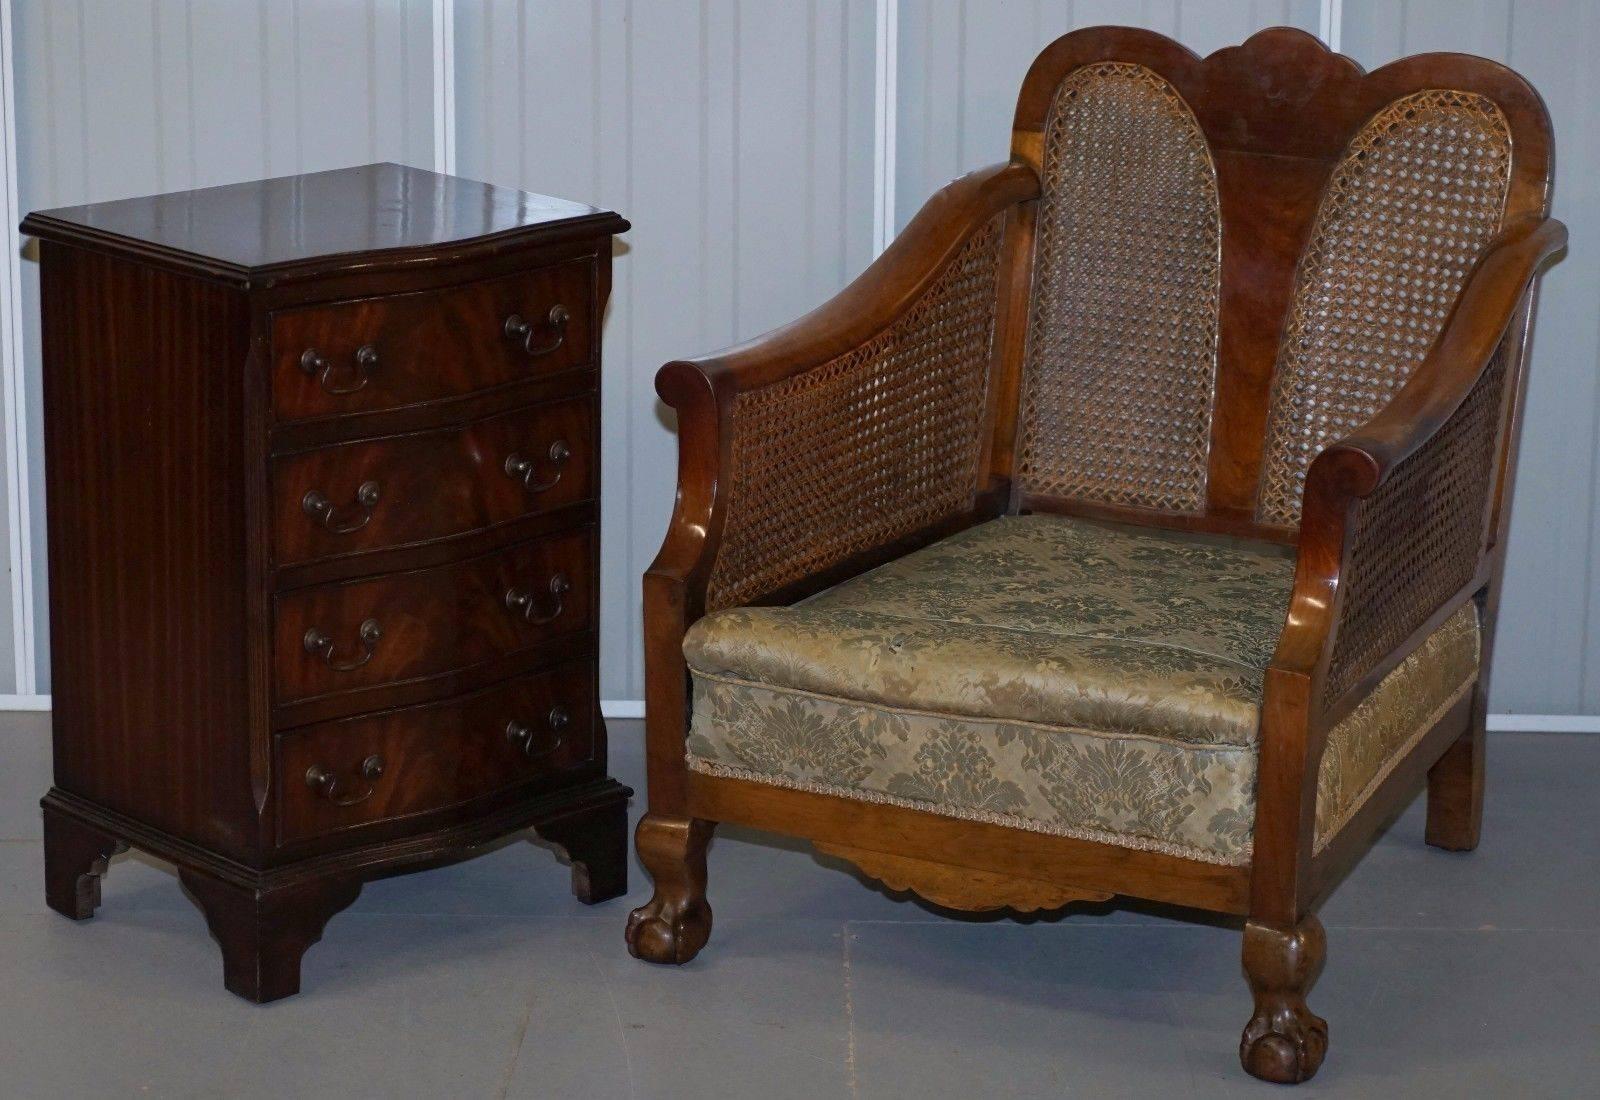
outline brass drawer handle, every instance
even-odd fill
[[[383,758],[376,753],[367,757],[360,765],[359,773],[367,782],[366,789],[360,793],[352,794],[348,787],[342,785],[335,774],[321,765],[312,765],[305,774],[305,783],[321,797],[337,806],[346,807],[358,804],[371,797],[376,789],[376,782],[383,776],[385,769]]]
[[[555,474],[544,482],[535,482],[534,477],[538,467],[537,462],[514,452],[507,457],[504,464],[504,470],[508,477],[521,481],[525,489],[532,493],[539,493],[552,488],[561,481],[566,464],[571,457],[571,448],[565,440],[558,439],[548,447],[547,457],[551,465],[555,467]]]
[[[378,364],[378,352],[372,344],[364,344],[356,352],[354,358],[354,376],[356,380],[353,385],[337,385],[332,382],[335,365],[315,348],[306,348],[300,359],[300,369],[309,376],[316,377],[322,389],[329,394],[344,395],[358,392],[367,385]]]
[[[551,754],[563,744],[564,736],[559,732],[570,726],[571,716],[567,708],[559,704],[551,707],[546,716],[546,728],[555,735],[535,752],[535,730],[515,720],[508,722],[506,729],[506,738],[518,746],[528,759],[536,759]]]
[[[380,488],[378,482],[369,480],[358,487],[353,508],[359,511],[359,518],[341,518],[339,506],[334,505],[322,492],[315,490],[308,491],[302,499],[302,510],[327,530],[336,534],[352,533],[366,526],[372,517],[374,508],[380,496]]]
[[[538,599],[536,595],[516,587],[507,590],[504,599],[507,609],[522,616],[530,624],[541,624],[553,621],[564,612],[564,596],[572,590],[572,583],[565,573],[557,572],[551,578],[547,587],[553,599],[551,609],[546,612],[537,612]]]
[[[308,654],[321,657],[332,670],[340,672],[352,671],[361,668],[373,658],[376,644],[381,638],[381,627],[376,619],[370,618],[362,622],[358,631],[360,655],[350,661],[336,662],[334,658],[335,641],[316,627],[308,629],[303,637],[303,646]]]
[[[570,315],[566,307],[558,303],[550,308],[545,325],[537,329],[518,314],[512,314],[505,320],[504,329],[505,336],[514,342],[520,342],[525,353],[532,357],[544,356],[555,351],[563,344]],[[541,329],[547,329],[551,335],[536,346],[533,339]]]

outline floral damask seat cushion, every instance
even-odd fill
[[[1293,554],[1281,547],[1035,515],[1001,518],[967,530],[793,606],[728,609],[699,621],[684,640],[694,688],[688,763],[696,769],[1231,864],[1249,860],[1262,681],[1284,621],[1294,570]],[[1472,686],[1478,663],[1477,613],[1470,605],[1453,617],[1332,732],[1320,779],[1318,831],[1324,842],[1349,817],[1390,759]]]

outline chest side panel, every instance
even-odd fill
[[[139,263],[49,241],[41,243],[44,384],[56,785],[180,837],[235,854],[249,850],[253,819],[246,729],[245,404],[246,306],[242,293]]]

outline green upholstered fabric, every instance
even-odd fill
[[[694,768],[1227,863],[1249,860],[1262,677],[1282,627],[1293,574],[1293,555],[1281,548],[1035,515],[1003,518],[979,525],[791,607],[728,609],[693,626],[684,647],[694,681],[689,757]],[[1404,746],[1418,721],[1471,684],[1477,665],[1477,623],[1469,608],[1464,627],[1454,620],[1380,687],[1325,759],[1318,823],[1341,821],[1396,745]]]

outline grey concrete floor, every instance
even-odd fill
[[[160,1096],[419,1097],[1226,1097],[1272,1093],[1240,1072],[1234,1051],[1248,1009],[1235,928],[1153,908],[1103,908],[1034,920],[959,918],[886,893],[799,844],[730,830],[711,849],[712,944],[682,969],[651,967],[628,958],[620,935],[627,912],[649,894],[637,865],[629,898],[586,909],[569,896],[566,872],[550,852],[522,840],[468,864],[372,883],[307,955],[300,996],[258,1008],[223,992],[218,952],[168,867],[134,854],[114,861],[96,918],[76,925],[43,908],[37,799],[48,784],[47,719],[0,715],[0,1098]],[[1323,908],[1330,958],[1312,1005],[1331,1021],[1332,1051],[1320,1076],[1295,1096],[1597,1097],[1600,1081],[1600,735],[1495,735],[1485,841],[1476,854],[1446,854],[1423,846],[1420,803],[1397,822]],[[643,791],[639,723],[613,722],[614,772]]]

